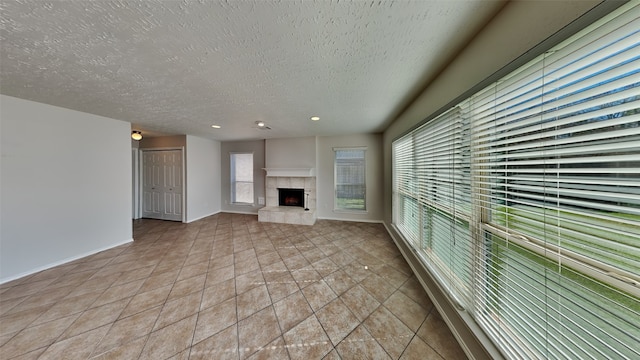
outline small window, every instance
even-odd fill
[[[231,202],[235,204],[245,204],[254,205],[253,161],[253,153],[231,153],[230,161],[231,169]]]
[[[347,210],[366,211],[365,160],[366,148],[346,148],[344,149],[334,149],[335,153],[335,210]]]

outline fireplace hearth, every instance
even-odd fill
[[[278,188],[279,200],[279,206],[287,206],[304,207],[304,189],[280,188]]]
[[[316,206],[316,177],[267,176],[266,181],[266,206],[258,210],[258,221],[265,222],[301,225],[313,225],[317,219]],[[282,190],[294,190],[294,194],[299,200],[293,200],[290,193],[283,194]]]

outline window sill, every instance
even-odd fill
[[[233,203],[233,202],[229,205],[238,206],[255,207],[255,203]]]

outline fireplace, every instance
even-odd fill
[[[304,207],[304,189],[279,188],[278,187],[279,201],[279,206],[291,206]]]
[[[316,178],[313,176],[266,176],[266,206],[258,210],[258,221],[263,222],[303,225],[313,225],[316,221],[317,217],[316,210]],[[291,194],[285,194],[288,190],[293,190],[294,194],[298,199],[297,201],[292,201]]]

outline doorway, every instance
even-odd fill
[[[180,149],[170,149],[166,150],[142,150],[142,217],[147,218],[178,221],[183,221],[183,151]]]

